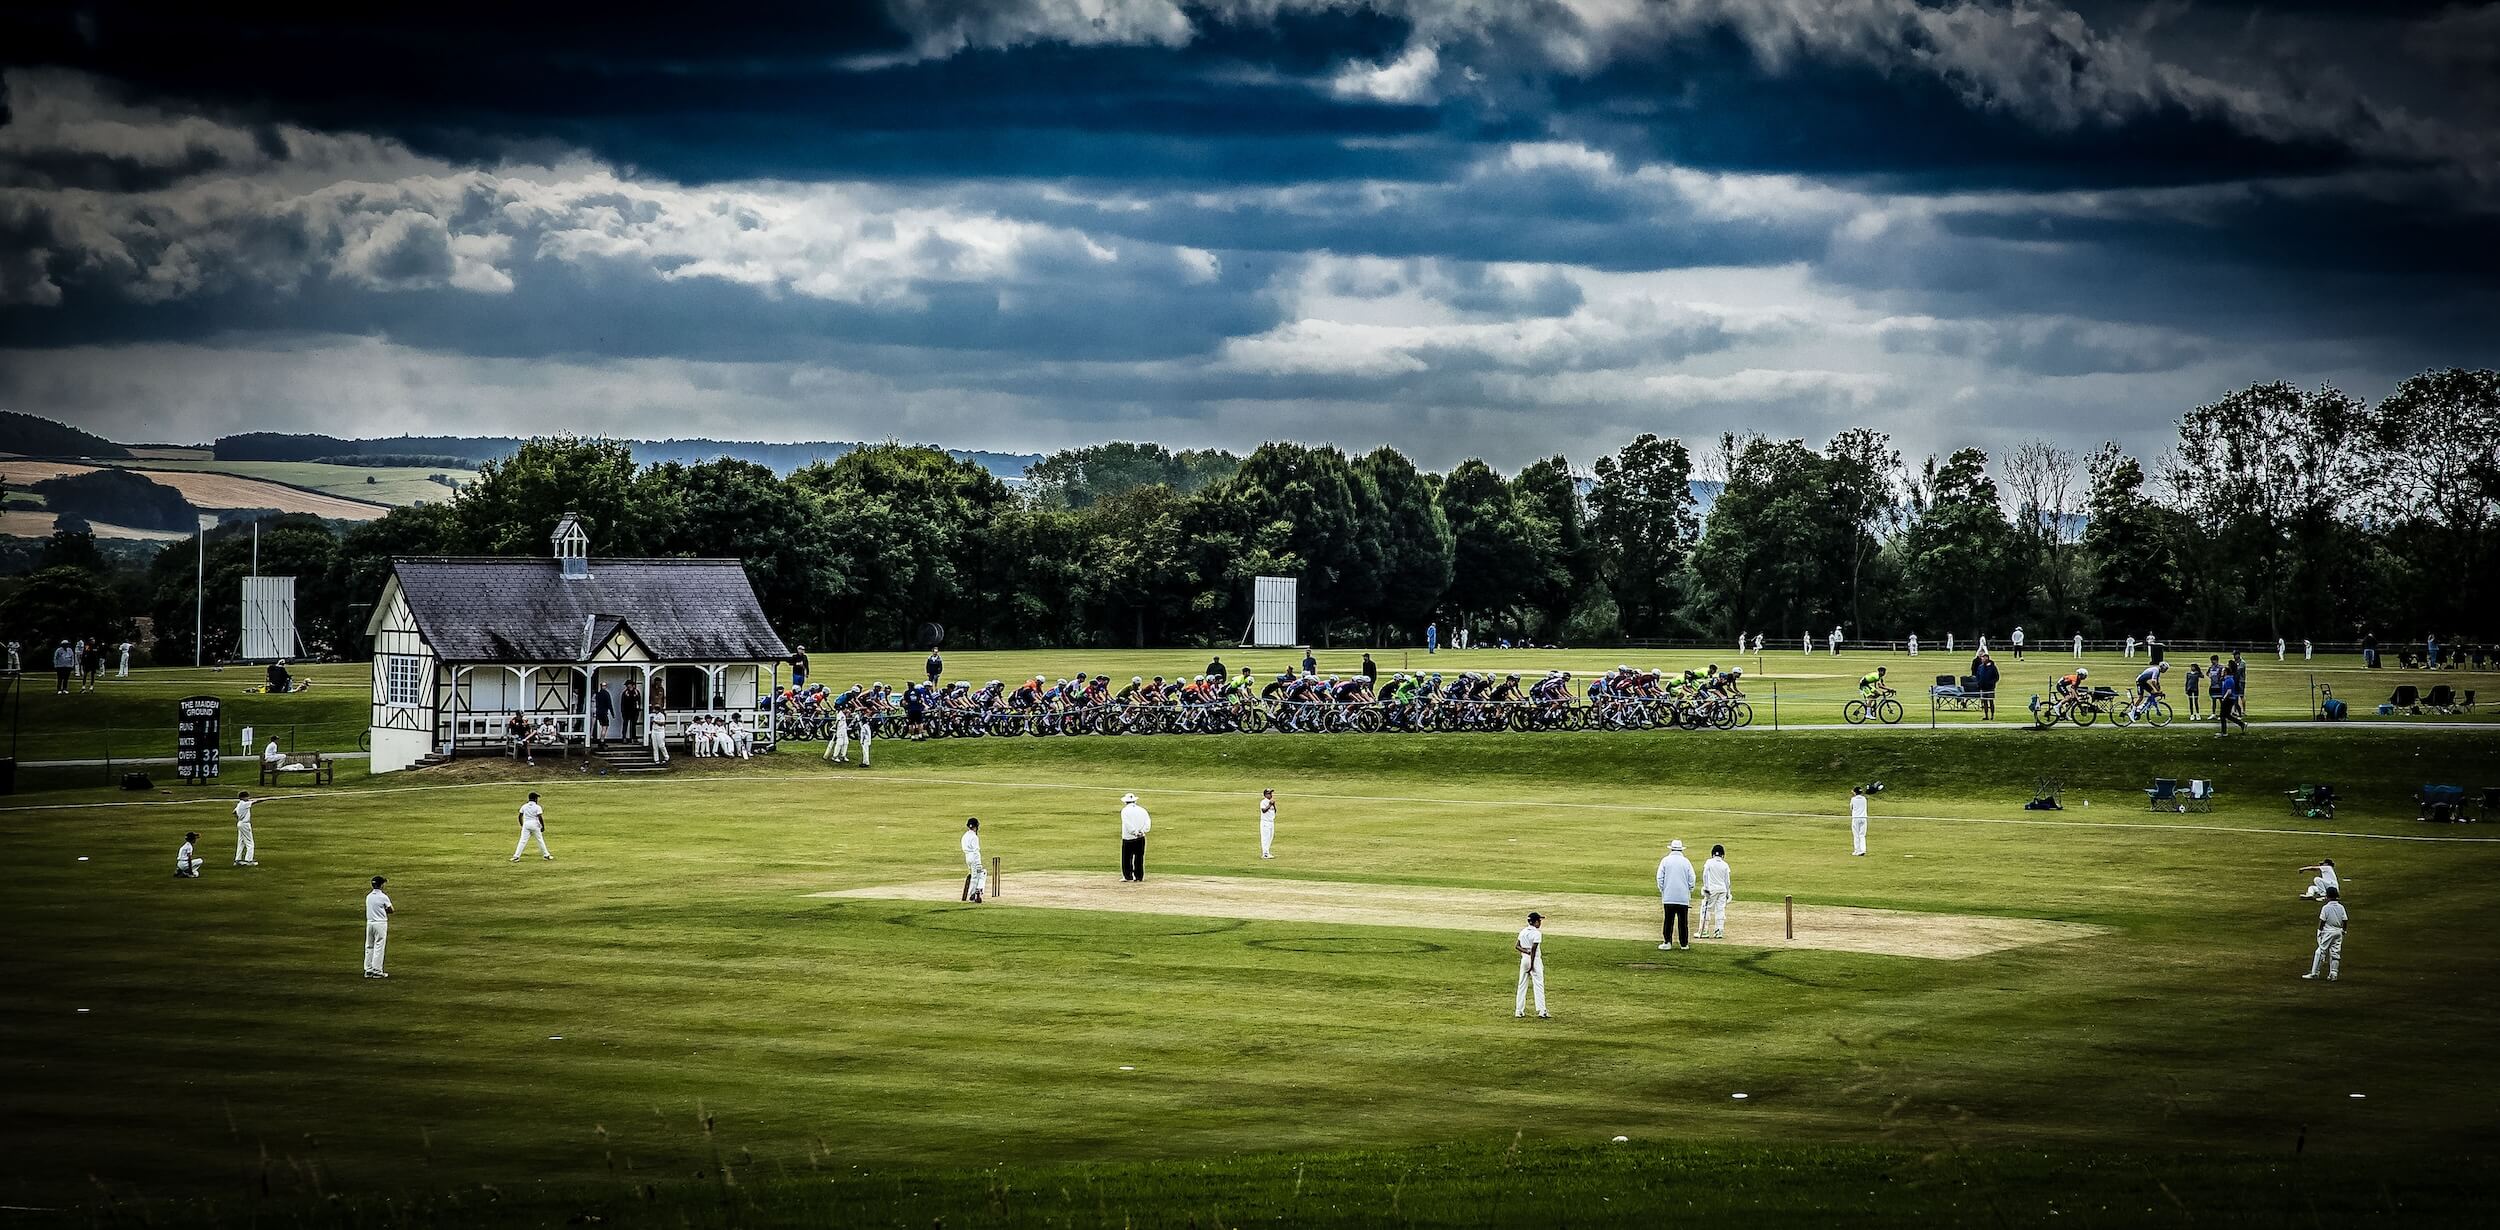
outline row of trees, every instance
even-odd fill
[[[2034,442],[1997,457],[1972,447],[1907,465],[1884,432],[1851,428],[1823,444],[1727,433],[1693,453],[1684,442],[1645,434],[1579,473],[1557,456],[1505,476],[1479,460],[1429,474],[1399,453],[1271,443],[1243,457],[1120,443],[1060,453],[1036,465],[1021,490],[943,451],[887,443],[789,473],[734,459],[639,466],[625,444],[560,438],[529,441],[447,502],[405,509],[339,534],[307,517],[264,522],[262,571],[298,576],[304,636],[316,651],[355,654],[392,554],[543,554],[556,517],[577,510],[595,527],[594,555],[699,555],[743,558],[770,614],[790,638],[822,650],[918,645],[936,624],[955,646],[1223,643],[1247,624],[1250,577],[1299,576],[1305,636],[1346,641],[1412,640],[1425,622],[1566,644],[1847,628],[1860,639],[2031,628],[2039,635],[2226,637],[2487,636],[2500,586],[2500,373],[2444,370],[2413,378],[2374,407],[2331,389],[2254,385],[2184,415],[2175,449],[2147,465],[2110,444],[2084,454]],[[144,584],[164,659],[189,660],[194,543],[165,547]],[[236,582],[248,566],[248,536],[222,532],[209,544],[209,656],[232,652]]]

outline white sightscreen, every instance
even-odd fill
[[[1251,644],[1262,647],[1292,646],[1298,644],[1298,582],[1296,578],[1259,576],[1254,579],[1253,610]]]
[[[247,660],[273,660],[295,657],[295,577],[246,577],[242,581],[240,658]]]

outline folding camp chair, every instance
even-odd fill
[[[2315,785],[2305,785],[2286,792],[2291,811],[2296,817],[2312,819],[2332,819],[2335,811],[2336,797],[2332,785],[2322,783]]]
[[[2185,812],[2211,812],[2215,792],[2211,781],[2203,779],[2190,779],[2182,798],[2181,810]]]
[[[2416,686],[2408,684],[2395,687],[2389,700],[2383,708],[2382,712],[2400,712],[2416,714],[2420,713],[2420,701],[2419,692]]]
[[[2443,714],[2452,714],[2457,712],[2457,699],[2453,688],[2446,684],[2433,685],[2422,700],[2423,706],[2435,712]]]
[[[2184,810],[2179,801],[2178,785],[2175,779],[2156,778],[2151,788],[2144,790],[2148,797],[2148,809],[2157,812],[2165,810],[2178,811]]]

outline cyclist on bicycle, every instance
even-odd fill
[[[2056,698],[2059,703],[2069,705],[2085,697],[2085,686],[2089,676],[2089,668],[2079,667],[2074,671],[2060,678],[2056,685]]]
[[[1886,682],[1887,667],[1878,666],[1875,670],[1863,676],[1859,682],[1861,696],[1867,699],[1876,699],[1892,692]]]
[[[1493,692],[1490,699],[1495,702],[1508,702],[1520,699],[1519,676],[1515,673],[1509,675]]]
[[[1286,673],[1280,674],[1259,690],[1258,696],[1262,701],[1273,702],[1292,686],[1293,675],[1290,669]]]
[[[1041,697],[1045,682],[1042,676],[1035,676],[1031,680],[1021,683],[1008,697],[1008,707],[1024,711],[1040,707]]]
[[[2162,697],[2161,677],[2169,668],[2169,663],[2166,661],[2150,665],[2135,677],[2135,700],[2140,703]]]

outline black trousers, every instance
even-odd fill
[[[1689,945],[1690,904],[1664,904],[1664,929],[1663,942]]]
[[[1124,881],[1142,881],[1144,877],[1143,867],[1146,844],[1146,837],[1142,835],[1134,838],[1123,838],[1121,844],[1121,872]]]
[[[56,693],[69,691],[72,672],[72,668],[64,667],[56,667]]]

